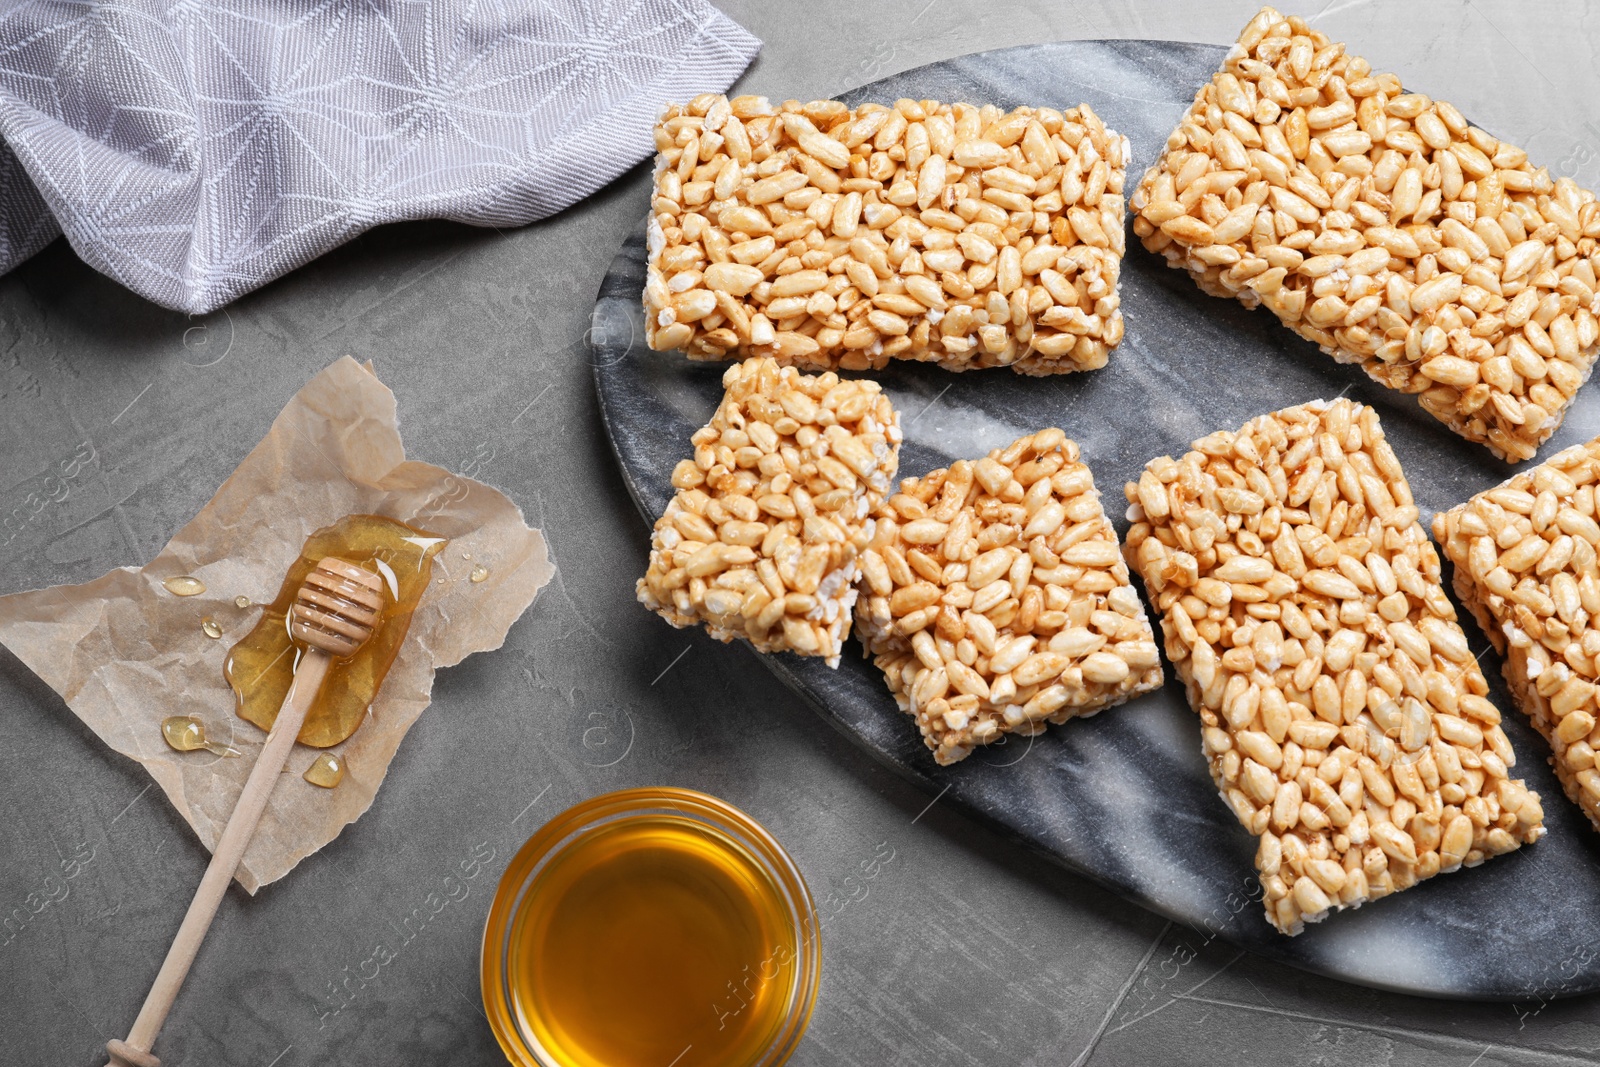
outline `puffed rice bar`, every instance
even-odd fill
[[[724,375],[725,398],[707,425],[693,434],[694,456],[677,464],[671,479],[677,492],[655,525],[647,573],[637,582],[637,599],[679,628],[699,623],[723,642],[746,637],[758,650],[820,656],[836,667],[850,624],[861,550],[873,539],[877,511],[896,471],[901,433],[897,414],[876,381],[841,380],[833,373],[809,377],[769,359],[752,359],[730,367]]]
[[[1134,230],[1147,248],[1189,272],[1206,292],[1268,307],[1289,327],[1341,362],[1357,363],[1382,385],[1417,396],[1422,407],[1457,433],[1513,463],[1530,457],[1557,427],[1600,350],[1600,206],[1594,194],[1529,163],[1526,152],[1471,125],[1450,104],[1404,92],[1396,74],[1380,73],[1299,19],[1263,7],[1195,102],[1133,194]]]
[[[891,357],[937,362],[951,371],[1006,365],[1023,374],[1049,374],[1101,368],[1123,334],[1117,282],[1125,242],[1123,184],[1129,146],[1085,105],[1065,111],[899,100],[891,108],[869,103],[853,110],[836,101],[770,103],[763,97],[706,95],[667,110],[655,132],[658,157],[648,236],[648,273],[644,296],[649,345],[658,350],[681,348],[694,360],[761,355],[806,368],[881,369]]]
[[[1543,833],[1540,799],[1507,771],[1516,760],[1481,673],[1440,584],[1439,559],[1421,527],[1406,479],[1372,409],[1344,400],[1316,402],[1255,418],[1236,433],[1214,432],[1179,459],[1155,459],[1127,490],[1133,524],[1124,547],[1161,617],[1167,650],[1203,723],[1203,747],[1220,794],[1260,843],[1257,855],[1267,919],[1291,936],[1339,908],[1352,907],[1535,840]]]
[[[974,462],[964,460],[920,478],[905,479],[884,508],[872,546],[863,554],[864,596],[857,602],[857,630],[902,710],[913,715],[938,764],[950,764],[1008,733],[1030,736],[1070,718],[1090,715],[1161,685],[1162,674],[1152,630],[1120,556],[1116,533],[1104,515],[1090,470],[1060,429],[1045,429]]]
[[[1596,700],[1600,633],[1590,622],[1600,616],[1600,567],[1597,562],[1600,528],[1596,521],[1596,489],[1600,479],[1600,437],[1588,444],[1567,449],[1542,464],[1434,518],[1434,532],[1454,566],[1454,589],[1505,658],[1502,669],[1517,704],[1551,745],[1553,765],[1566,793],[1600,829],[1600,774],[1595,765],[1600,742]]]

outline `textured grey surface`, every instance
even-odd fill
[[[1600,1052],[1600,999],[1483,1006],[1379,994],[1267,963],[1155,917],[1008,845],[898,780],[836,734],[741,652],[668,629],[631,600],[647,541],[600,431],[582,336],[605,267],[646,208],[645,177],[638,171],[560,217],[508,234],[430,223],[379,230],[216,315],[194,320],[152,308],[81,266],[59,242],[0,283],[0,518],[22,509],[0,536],[0,591],[79,580],[147,559],[210,495],[304,379],[342,353],[373,358],[398,395],[410,452],[499,484],[547,531],[559,572],[502,649],[441,674],[434,704],[408,736],[374,809],[322,854],[253,900],[231,892],[159,1046],[168,1065],[501,1063],[477,1004],[476,946],[494,877],[531,828],[567,804],[611,787],[662,782],[710,790],[753,813],[787,844],[825,905],[824,974],[817,1014],[795,1063],[1490,1065],[1592,1063]],[[104,1038],[127,1028],[206,857],[136,767],[104,751],[35,678],[0,653],[0,917],[23,915],[0,935],[0,1045],[17,1064],[91,1064]],[[1592,187],[1600,180],[1600,134],[1582,103],[1600,99],[1594,52],[1600,16],[1579,5],[1336,3],[1315,23],[1440,95]],[[1129,36],[1226,42],[1253,12],[1253,3],[1149,3],[1133,14],[1106,6],[912,0],[877,5],[808,3],[803,18],[777,4],[726,4],[767,46],[742,85],[773,95],[825,96],[939,58],[1048,39]],[[443,881],[481,842],[495,857],[462,889]],[[44,479],[87,440],[96,458],[64,487]],[[896,857],[869,883],[857,866],[885,841]]]

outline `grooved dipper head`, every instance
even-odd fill
[[[382,606],[382,582],[377,574],[338,558],[330,557],[323,559],[305,580],[289,613],[289,629],[292,639],[340,658],[351,656],[371,635]]]

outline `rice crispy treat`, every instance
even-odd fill
[[[1600,619],[1600,567],[1597,562],[1600,528],[1596,521],[1596,488],[1600,478],[1600,438],[1568,450],[1434,518],[1434,532],[1454,566],[1454,588],[1504,658],[1502,669],[1516,702],[1552,747],[1552,764],[1566,793],[1600,829],[1600,778],[1594,753],[1600,748],[1596,695],[1600,633],[1591,620]]]
[[[898,415],[876,381],[841,380],[833,373],[809,377],[769,359],[752,359],[730,367],[724,375],[725,398],[707,425],[693,434],[694,456],[677,464],[671,480],[677,492],[655,526],[647,571],[637,584],[638,600],[677,627],[701,624],[718,640],[748,639],[759,651],[822,656],[835,667],[849,628],[861,551],[874,537],[876,512],[896,473],[901,436]]]
[[[1161,685],[1162,673],[1151,627],[1131,584],[1089,469],[1060,429],[1045,429],[981,458],[905,480],[883,509],[876,535],[862,558],[865,594],[857,606],[858,632],[900,707],[913,715],[937,763],[950,764],[1008,733],[1030,736],[1071,718],[1091,715]]]
[[[1202,722],[1203,749],[1221,796],[1259,841],[1257,857],[1267,917],[1283,934],[1298,934],[1305,924],[1536,840],[1544,831],[1540,798],[1508,773],[1516,760],[1483,676],[1440,584],[1440,563],[1420,524],[1407,482],[1372,409],[1344,399],[1311,403],[1256,418],[1236,433],[1214,432],[1181,458],[1154,459],[1126,490],[1133,522],[1124,547],[1161,617],[1166,649]]]
[[[1194,103],[1132,195],[1134,231],[1148,249],[1190,273],[1205,292],[1267,307],[1289,327],[1341,362],[1358,363],[1376,382],[1417,397],[1422,407],[1453,430],[1511,463],[1529,458],[1557,427],[1600,352],[1600,204],[1593,193],[1530,165],[1526,152],[1469,124],[1452,105],[1403,90],[1398,75],[1379,72],[1300,20],[1264,7],[1245,29],[1221,69],[1197,91]]]
[[[644,296],[648,344],[656,350],[682,349],[694,360],[766,355],[803,368],[882,369],[891,357],[929,361],[955,371],[996,366],[1036,375],[1100,368],[1123,335],[1118,279],[1125,242],[1123,183],[1130,149],[1086,104],[1064,111],[905,100],[850,109],[838,101],[768,103],[765,97],[704,95],[667,110],[655,130],[657,155]]]

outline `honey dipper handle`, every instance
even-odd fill
[[[177,933],[125,1042],[113,1040],[106,1045],[111,1058],[106,1067],[159,1067],[159,1061],[150,1052],[260,818],[328,668],[330,656],[312,647],[302,657],[289,692],[250,774]]]

